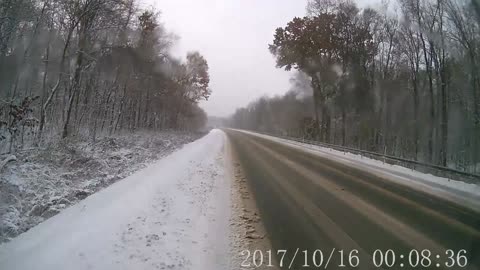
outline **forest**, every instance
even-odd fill
[[[77,136],[93,141],[100,135],[112,135],[120,132],[131,133],[141,130],[196,130],[204,125],[207,117],[204,111],[198,106],[198,102],[210,96],[208,64],[205,58],[198,52],[189,52],[184,59],[177,59],[171,55],[170,50],[177,38],[175,34],[168,31],[160,21],[160,12],[154,9],[140,9],[138,0],[1,0],[0,5],[0,144],[2,153],[14,153],[18,150],[56,142]]]
[[[303,138],[386,154],[473,173],[480,172],[480,8],[477,0],[413,0],[383,1],[378,8],[359,8],[353,1],[309,0],[307,8],[307,16],[300,18],[295,18],[275,30],[273,40],[267,47],[276,60],[277,67],[294,71],[291,81],[291,88],[284,96],[262,97],[244,108],[238,109],[229,121],[230,126],[238,128]]]

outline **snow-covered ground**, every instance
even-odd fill
[[[372,159],[351,153],[338,151],[333,149],[299,142],[276,137],[243,130],[238,130],[246,133],[276,141],[309,152],[341,162],[350,166],[368,171],[381,176],[387,176],[384,178],[393,181],[420,189],[434,195],[449,199],[476,209],[480,209],[480,178],[478,183],[467,183],[462,181],[440,177],[420,172],[407,168],[401,166],[388,164],[378,160]]]
[[[101,137],[95,142],[85,139],[77,138],[50,144],[43,148],[36,148],[19,151],[14,155],[0,156],[1,161],[14,160],[0,166],[0,243],[8,240],[27,230],[61,211],[67,207],[127,176],[177,149],[186,143],[196,140],[203,134],[168,131],[160,132],[138,132],[134,134],[115,135],[114,137]]]
[[[253,210],[247,210],[238,198],[250,198],[244,187],[238,185],[246,181],[233,167],[225,133],[219,130],[213,130],[201,139],[185,145],[177,151],[71,206],[15,238],[10,242],[0,245],[0,269],[43,269],[47,270],[64,269],[199,269],[234,269],[238,263],[233,260],[239,249],[258,238],[262,238],[259,229],[252,225],[258,218]],[[480,209],[480,186],[425,174],[356,155],[255,133],[247,132],[254,135],[276,141],[380,175],[386,179],[418,188],[465,204]],[[236,220],[231,214],[253,213],[252,217],[239,216]],[[239,229],[243,220],[250,220],[243,229]]]
[[[229,245],[228,240],[230,209],[230,183],[225,171],[225,161],[224,148],[226,137],[221,130],[213,130],[206,136],[185,146],[181,149],[138,172],[92,195],[17,237],[11,241],[0,246],[0,269],[116,269],[227,269],[229,262]]]

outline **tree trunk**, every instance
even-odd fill
[[[330,116],[328,110],[328,109],[324,103],[323,101],[322,103],[322,125],[323,133],[322,131],[323,136],[323,140],[324,142],[329,143],[330,139]]]
[[[346,111],[345,106],[342,106],[342,146],[345,146],[346,144]]]
[[[48,42],[44,61],[45,61],[43,78],[42,81],[42,93],[40,111],[40,117],[39,128],[35,144],[37,145],[40,143],[42,135],[45,122],[45,109],[44,107],[46,95],[47,95],[46,90],[46,84],[48,73],[49,54],[50,48],[50,42]]]
[[[72,110],[74,102],[80,87],[80,77],[83,66],[83,56],[86,45],[86,34],[87,30],[85,25],[82,22],[81,26],[79,39],[78,44],[78,48],[76,60],[76,66],[73,81],[70,90],[70,97],[68,101],[67,108],[67,112],[64,125],[63,127],[62,138],[66,138],[69,133],[69,127],[71,115]]]
[[[416,79],[414,79],[413,86],[413,92],[414,106],[413,110],[414,110],[413,114],[414,122],[414,128],[413,126],[414,132],[414,160],[418,160],[418,145],[419,135],[418,116],[418,109],[419,105],[418,92],[418,87]]]
[[[445,61],[445,53],[443,50],[442,54],[442,58],[440,74],[441,86],[441,97],[442,101],[441,108],[441,128],[442,132],[441,139],[442,143],[441,148],[441,153],[440,158],[441,156],[440,164],[445,167],[447,166],[448,141],[448,99],[449,99],[448,95],[447,82],[447,69]]]
[[[323,137],[323,132],[322,134],[323,129],[321,124],[320,123],[319,110],[318,106],[319,100],[319,94],[321,90],[321,86],[319,81],[318,80],[315,75],[311,75],[311,84],[313,91],[313,102],[315,122],[315,130],[320,130],[320,134],[317,133],[319,132],[315,132],[315,136],[314,140],[319,140],[318,136]]]

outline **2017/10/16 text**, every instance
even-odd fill
[[[354,249],[347,251],[333,248],[327,252],[319,249],[313,250],[301,250],[298,248],[294,250],[280,249],[275,251],[271,250],[261,251],[263,250],[243,250],[240,254],[242,257],[241,267],[258,267],[262,266],[271,267],[286,267],[289,269],[293,267],[316,268],[354,268],[360,265],[361,258],[358,250]],[[411,268],[424,268],[428,267],[439,268],[453,268],[451,267],[464,268],[468,266],[468,255],[465,249],[456,251],[449,249],[444,252],[436,254],[427,249],[419,250],[413,249],[406,253],[398,254],[393,249],[384,250],[376,249],[368,259],[368,263],[375,267],[382,268],[398,267],[402,268],[406,267]]]

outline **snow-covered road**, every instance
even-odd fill
[[[471,231],[478,238],[478,230],[470,227],[478,220],[479,185],[444,179],[350,154],[253,133],[228,130],[229,144],[225,132],[213,129],[209,134],[151,165],[70,207],[0,247],[0,270],[111,269],[181,269],[210,270],[238,269],[245,258],[241,255],[243,250],[272,249],[270,241],[291,237],[290,241],[297,243],[296,232],[304,236],[303,244],[323,233],[334,240],[344,239],[343,244],[351,242],[349,231],[367,246],[373,239],[363,231],[375,231],[380,227],[390,232],[396,225],[399,229],[392,234],[384,234],[394,242],[401,238],[411,244],[420,239],[430,245],[429,231],[434,231],[435,226],[450,233],[455,241],[472,240]],[[299,224],[310,216],[317,219],[319,228],[308,234]],[[407,234],[402,231],[403,222],[410,227]],[[404,209],[405,216],[390,209]],[[325,222],[333,219],[339,222],[334,225]],[[423,221],[427,215],[431,225]],[[351,227],[352,222],[364,225]],[[293,209],[291,216],[285,215]]]
[[[469,183],[458,180],[435,176],[430,174],[417,171],[401,166],[388,164],[379,160],[373,159],[356,154],[340,151],[316,145],[294,141],[268,135],[242,130],[237,130],[244,133],[263,138],[287,145],[294,148],[345,164],[353,168],[357,168],[373,174],[383,176],[387,179],[394,182],[416,188],[433,195],[452,200],[459,203],[473,208],[480,209],[480,185],[477,183]]]
[[[0,246],[0,269],[49,269],[178,269],[227,269],[229,246],[228,240],[230,211],[230,182],[226,171],[224,149],[226,137],[221,130],[213,130],[207,135],[145,169],[91,196],[35,227],[6,244]]]
[[[287,250],[285,258],[277,256],[277,265],[283,263],[284,269],[311,269],[321,267],[327,269],[344,269],[343,258],[331,256],[339,250],[349,252],[353,251],[361,263],[354,265],[347,264],[346,268],[375,269],[380,265],[375,263],[378,252],[389,250],[396,254],[408,253],[413,250],[425,250],[432,254],[438,254],[434,267],[444,267],[444,261],[439,260],[442,254],[448,254],[447,250],[463,250],[469,265],[465,269],[480,269],[480,209],[473,204],[462,204],[468,202],[466,196],[460,199],[460,191],[451,188],[442,190],[429,184],[433,182],[440,187],[443,182],[423,181],[422,177],[432,177],[418,172],[414,177],[401,176],[409,180],[404,182],[392,168],[381,168],[382,163],[378,164],[362,162],[364,158],[348,157],[342,153],[336,153],[327,149],[310,149],[303,145],[292,144],[288,141],[279,141],[275,138],[233,130],[227,130],[229,144],[236,156],[245,177],[248,181],[268,237],[272,243],[274,250]],[[317,252],[327,260],[319,263],[314,255],[295,260],[297,254],[313,254]],[[401,269],[405,265],[398,263],[393,268]],[[329,253],[331,258],[331,264],[328,263]]]

